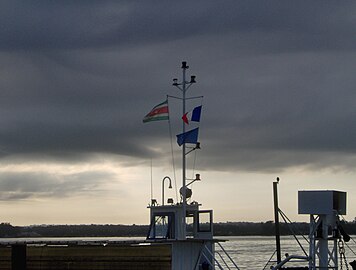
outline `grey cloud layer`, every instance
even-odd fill
[[[0,200],[17,200],[41,198],[60,198],[84,194],[88,195],[88,193],[95,192],[96,197],[100,191],[101,185],[104,181],[111,180],[113,176],[107,173],[93,171],[89,171],[84,173],[76,173],[59,176],[48,173],[20,173],[15,172],[11,173],[2,173],[0,177]]]
[[[0,10],[0,89],[0,156],[23,158],[43,156],[72,160],[85,158],[96,153],[107,153],[136,157],[140,160],[155,154],[150,148],[160,147],[166,136],[165,123],[141,125],[141,118],[167,94],[177,94],[170,85],[173,77],[180,76],[179,62],[187,59],[199,82],[191,91],[205,96],[201,137],[204,153],[202,163],[212,169],[228,169],[267,170],[298,165],[330,166],[332,162],[324,157],[329,151],[348,158],[356,149],[354,140],[356,133],[354,100],[356,41],[356,6],[355,2],[309,1],[226,1],[222,4],[212,1],[177,2],[173,1],[35,1],[3,1]],[[283,153],[280,158],[268,159],[269,153]],[[303,159],[311,150],[313,158]]]
[[[198,35],[217,35],[230,32],[241,34],[251,33],[290,34],[287,38],[280,37],[280,49],[285,45],[284,49],[299,48],[315,46],[315,49],[336,47],[341,48],[354,48],[355,19],[354,15],[355,3],[349,1],[341,3],[330,1],[294,1],[270,1],[266,2],[256,1],[226,1],[218,4],[214,1],[155,1],[74,1],[38,1],[34,2],[18,1],[3,1],[1,8],[1,22],[3,26],[0,31],[3,41],[1,45],[3,49],[13,50],[22,49],[26,50],[37,49],[69,49],[135,45],[151,43],[158,43],[185,38]],[[330,34],[335,35],[331,40]]]

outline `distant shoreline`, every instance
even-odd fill
[[[14,226],[8,223],[0,223],[0,238],[23,237],[146,237],[150,225],[116,225],[112,224],[102,225],[93,224],[89,225],[43,225],[21,226]],[[274,235],[275,227],[273,221],[268,221],[266,222],[236,222],[214,223],[214,236],[270,236]],[[290,228],[297,234],[307,235],[309,232],[309,227],[308,223],[302,222],[290,223],[292,224],[280,223],[280,229],[281,235],[292,235]],[[345,231],[349,234],[356,235],[356,221],[349,222],[343,221],[341,223]]]

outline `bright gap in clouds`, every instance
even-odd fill
[[[95,161],[72,164],[58,163],[33,162],[11,163],[0,165],[0,199],[2,220],[18,225],[41,224],[61,224],[66,223],[70,224],[85,223],[118,223],[122,224],[139,223],[147,223],[148,217],[142,218],[142,215],[137,215],[136,209],[142,209],[141,213],[145,213],[150,194],[150,184],[148,175],[149,169],[133,167],[123,162],[103,158]]]
[[[120,161],[116,158],[105,157],[90,161],[73,164],[33,162],[13,163],[9,162],[0,166],[0,215],[4,222],[9,222],[15,225],[49,224],[149,224],[149,212],[147,206],[151,198],[151,174],[150,161],[135,166],[124,157]],[[195,173],[200,173],[202,181],[193,184],[193,193],[192,200],[202,203],[204,209],[213,209],[215,222],[238,221],[247,221],[262,222],[273,219],[273,212],[272,183],[277,176],[281,178],[279,186],[280,208],[294,221],[308,221],[308,217],[297,215],[297,190],[333,189],[348,192],[348,209],[346,219],[351,221],[356,215],[356,200],[352,194],[356,194],[356,188],[352,183],[356,176],[355,172],[325,169],[312,172],[307,168],[301,166],[278,172],[267,172],[263,173],[249,172],[229,172],[202,170],[196,169]],[[168,175],[174,180],[171,167],[161,167],[156,164],[152,169],[153,197],[161,203],[162,179]],[[176,191],[165,186],[165,198],[172,198],[177,202]],[[181,175],[176,173],[178,190],[181,185]]]

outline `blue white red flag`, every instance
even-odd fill
[[[182,117],[183,121],[187,124],[189,124],[190,121],[199,122],[200,122],[200,119],[202,106],[197,106],[199,107],[195,107],[192,111],[185,113]]]

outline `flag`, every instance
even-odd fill
[[[180,146],[185,143],[197,143],[198,137],[199,128],[195,128],[195,129],[189,131],[176,135],[177,139],[177,142],[179,146]]]
[[[168,100],[167,100],[163,102],[154,107],[143,119],[143,123],[150,122],[150,121],[169,120],[169,113],[168,104]]]
[[[197,106],[199,107],[195,107],[192,111],[185,113],[182,117],[183,121],[187,124],[189,124],[189,120],[190,121],[200,122],[200,119],[202,106]]]

